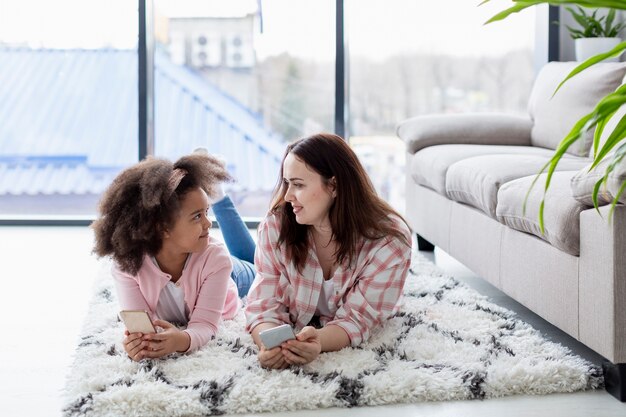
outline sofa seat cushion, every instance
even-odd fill
[[[482,155],[502,154],[535,155],[549,157],[553,154],[553,150],[538,147],[520,146],[501,146],[466,144],[451,144],[449,145],[440,145],[424,148],[413,155],[409,155],[409,159],[407,163],[412,180],[416,183],[434,190],[443,195],[446,195],[446,174],[449,167],[453,164],[461,160],[471,157]]]
[[[532,234],[548,242],[558,249],[574,256],[579,256],[580,248],[580,213],[588,208],[573,198],[570,183],[571,179],[578,171],[563,171],[554,173],[551,184],[545,197],[544,218],[545,235],[541,233],[539,222],[539,209],[543,194],[546,174],[542,174],[530,193],[527,201],[525,214],[523,210],[523,203],[529,188],[535,177],[534,175],[517,179],[502,185],[498,191],[496,213],[498,221],[513,229]]]
[[[492,218],[496,219],[497,194],[501,185],[513,180],[538,173],[550,158],[546,156],[536,155],[518,155],[507,154],[503,155],[484,155],[464,159],[453,164],[449,167],[446,177],[446,194],[450,199],[470,205],[481,210]],[[578,170],[588,163],[587,158],[564,157],[557,166],[557,170]]]

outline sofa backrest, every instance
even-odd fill
[[[603,63],[597,64],[581,72],[566,82],[556,94],[552,97],[557,85],[580,63],[576,62],[551,62],[543,67],[536,78],[530,97],[528,107],[529,114],[534,123],[531,133],[531,145],[541,147],[555,149],[579,119],[592,111],[599,100],[617,88],[622,82],[626,73],[626,63]],[[585,134],[582,140],[570,147],[567,152],[579,156],[588,156],[593,140],[593,129]]]

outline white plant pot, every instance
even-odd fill
[[[621,42],[621,38],[580,38],[575,40],[575,45],[576,61],[584,61],[600,53],[607,52],[611,50]],[[615,62],[619,61],[619,57],[605,59],[603,62]]]

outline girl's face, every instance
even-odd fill
[[[286,193],[284,197],[285,201],[291,204],[297,221],[300,224],[316,226],[329,226],[329,211],[334,201],[336,194],[334,187],[326,185],[323,180],[322,176],[310,168],[303,162],[296,157],[293,153],[289,153],[285,159],[283,166],[284,183],[287,188]]]
[[[209,238],[209,230],[212,224],[207,215],[209,208],[209,200],[207,194],[201,188],[196,188],[185,194],[180,201],[181,205],[180,213],[173,226],[164,233],[163,248],[172,251],[182,253],[189,253],[200,252],[208,246]]]

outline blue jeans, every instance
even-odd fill
[[[255,277],[256,271],[254,265],[254,260],[255,244],[245,224],[241,218],[229,196],[225,197],[212,205],[212,209],[220,228],[226,245],[230,253],[233,266],[233,270],[231,276],[237,285],[239,297],[246,296]]]

